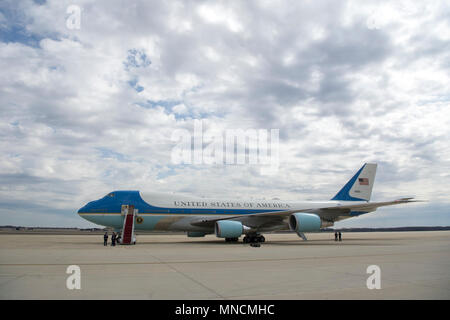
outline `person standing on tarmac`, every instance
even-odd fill
[[[115,246],[116,239],[116,235],[114,231],[111,238],[112,243],[111,246]]]
[[[342,235],[340,231],[339,234],[339,241],[342,241]]]
[[[338,232],[335,232],[335,241],[338,241]]]
[[[107,246],[108,237],[108,233],[106,232],[105,231],[104,238],[104,246]]]

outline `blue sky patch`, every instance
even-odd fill
[[[127,161],[127,157],[123,154],[116,152],[107,148],[99,147],[95,149],[100,152],[100,157],[103,158],[109,158],[116,159],[120,161]]]
[[[131,66],[132,67],[137,68],[144,68],[150,65],[151,63],[150,59],[147,56],[143,50],[134,49],[130,49],[129,51],[128,49],[128,54],[126,60],[124,64],[127,70],[129,70]]]
[[[133,79],[129,81],[128,80],[128,84],[138,92],[142,92],[144,89],[145,88],[141,86],[138,84],[138,80],[139,79],[135,78]]]

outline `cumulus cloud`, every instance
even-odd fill
[[[81,10],[80,29],[68,29],[66,22],[71,1],[8,1],[0,3],[0,149],[3,157],[0,166],[0,224],[87,226],[74,212],[85,203],[115,189],[132,189],[190,193],[208,196],[301,199],[329,199],[365,161],[379,162],[374,201],[410,195],[429,200],[431,205],[393,209],[396,224],[450,224],[450,219],[444,211],[449,202],[450,138],[449,123],[450,75],[450,8],[443,3],[412,2],[344,1],[287,2],[269,1],[172,1],[168,3],[156,1],[76,1]],[[173,165],[170,155],[175,143],[170,138],[176,128],[193,131],[195,119],[202,119],[205,130],[252,129],[280,129],[280,167],[276,176],[263,176],[255,165]],[[387,216],[375,213],[341,225],[388,226],[391,209],[383,209]],[[409,219],[408,212],[412,212],[419,218]]]

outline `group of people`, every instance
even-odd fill
[[[113,233],[111,237],[111,246],[115,246],[117,241],[118,241],[119,235],[114,232]],[[107,246],[108,240],[108,234],[109,233],[105,232],[104,237],[104,246]]]
[[[341,232],[335,232],[335,241],[342,241],[342,236]]]

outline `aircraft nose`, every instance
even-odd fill
[[[93,207],[96,201],[90,201],[92,202],[88,202],[86,205],[79,209],[77,213],[79,214],[82,213],[89,213],[90,211]]]
[[[84,212],[85,211],[85,207],[87,206],[84,206],[80,208],[77,212],[79,214]]]

